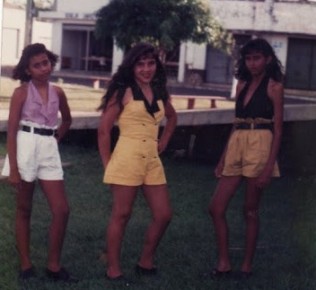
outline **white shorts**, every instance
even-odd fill
[[[63,172],[57,141],[54,136],[43,136],[36,134],[19,130],[17,136],[17,157],[18,169],[23,181],[32,182],[38,178],[44,180],[63,180]],[[2,172],[2,176],[9,176],[10,172],[10,166],[7,154]]]

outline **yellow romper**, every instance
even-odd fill
[[[125,105],[118,119],[118,126],[120,131],[120,135],[105,171],[104,179],[104,183],[132,186],[138,186],[143,184],[150,185],[160,185],[166,183],[165,173],[158,152],[158,137],[160,121],[164,118],[164,106],[162,100],[157,100],[159,110],[151,115],[147,111],[143,100],[137,100],[133,99]]]

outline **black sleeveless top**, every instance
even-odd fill
[[[264,77],[246,106],[244,106],[244,99],[249,88],[249,81],[241,91],[237,99],[236,103],[235,112],[235,116],[238,118],[259,118],[272,119],[274,115],[273,104],[267,93],[267,89],[269,80],[269,77]]]

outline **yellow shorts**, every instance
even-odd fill
[[[222,174],[225,176],[235,176],[258,177],[262,171],[269,157],[273,136],[272,132],[269,130],[254,129],[256,130],[235,130],[231,136],[228,142],[225,158],[224,168]],[[277,163],[275,163],[272,176],[276,177],[280,176],[279,168]]]
[[[157,149],[157,141],[148,139],[144,140],[133,139],[121,136],[118,141],[112,154],[109,162],[105,171],[104,180],[103,178],[104,183],[132,186],[138,186],[143,184],[150,185],[157,185],[166,184],[166,179],[163,166],[159,157]]]

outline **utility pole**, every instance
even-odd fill
[[[3,8],[3,1],[0,0],[0,23],[2,24]],[[2,62],[1,64],[2,56],[2,46],[0,46],[0,78],[1,76],[1,70]],[[2,41],[2,26],[1,24],[0,34],[0,38]]]
[[[33,11],[34,7],[33,0],[27,0],[26,5],[26,19],[25,30],[25,34],[24,45],[26,46],[32,43],[32,34],[33,16]]]

